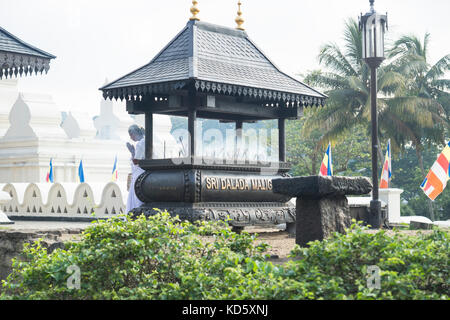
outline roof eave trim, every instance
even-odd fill
[[[31,74],[34,72],[35,74],[44,72],[47,73],[50,68],[50,59],[38,56],[0,51],[0,79],[4,78],[9,78]]]
[[[185,88],[189,84],[193,85],[198,92],[236,96],[245,96],[266,101],[273,101],[277,102],[281,101],[299,106],[324,106],[326,97],[311,96],[306,94],[285,92],[270,89],[256,88],[245,86],[228,84],[202,80],[193,78],[188,79],[170,82],[150,84],[108,89],[103,89],[103,95],[105,99],[109,99],[133,101],[141,100],[143,96],[154,94],[169,94],[171,92]]]

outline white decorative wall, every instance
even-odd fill
[[[60,220],[61,219],[76,219],[109,218],[115,215],[124,214],[126,209],[126,200],[129,192],[119,184],[112,182],[106,184],[102,183],[84,183],[80,184],[74,183],[11,183],[5,184],[1,190],[9,194],[12,200],[2,203],[1,209],[9,218],[24,218],[28,217]]]

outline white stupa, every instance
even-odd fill
[[[17,99],[19,92],[18,93],[17,80],[15,79],[4,79],[0,81],[0,137],[3,137],[7,130],[9,126],[9,114],[11,110],[12,105],[14,104]]]

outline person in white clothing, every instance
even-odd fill
[[[136,196],[134,187],[137,179],[141,174],[145,172],[138,164],[138,160],[145,159],[145,130],[136,125],[131,125],[128,130],[131,140],[137,142],[135,148],[131,143],[127,142],[127,147],[131,154],[132,178],[129,192],[127,201],[126,212],[128,213],[132,210],[139,207],[143,204]]]

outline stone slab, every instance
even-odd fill
[[[44,230],[46,231],[51,230],[72,230],[85,229],[92,224],[89,222],[79,222],[57,221],[32,221],[14,220],[15,223],[12,225],[5,225],[1,226],[0,230],[31,230],[35,231]]]
[[[433,226],[433,224],[432,223],[428,223],[416,221],[411,221],[410,224],[410,229],[415,230],[432,230]]]
[[[88,225],[87,224],[61,223],[42,223],[18,221],[15,225],[9,226],[0,226],[0,280],[4,280],[11,271],[12,258],[19,257],[22,251],[24,243],[31,243],[41,238],[41,245],[47,248],[49,253],[58,248],[64,248],[64,243],[68,241],[76,241],[80,238],[83,231]]]
[[[316,198],[316,199],[329,196],[360,195],[364,195],[369,194],[372,190],[372,184],[369,178],[365,177],[340,177],[334,176],[330,177],[314,176],[307,177],[301,177],[287,178],[273,179],[272,183],[274,192],[293,197],[301,197]]]

